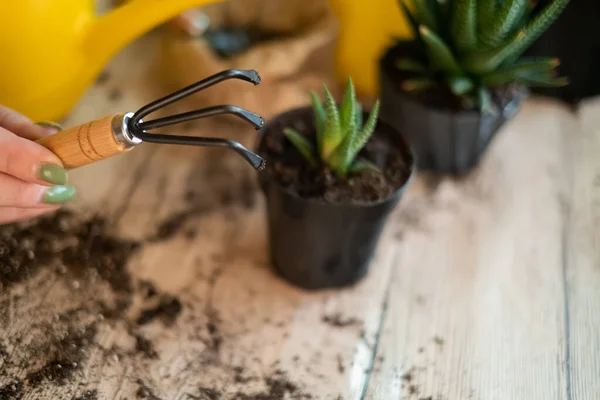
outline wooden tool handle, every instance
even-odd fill
[[[124,115],[122,114],[114,114],[83,124],[44,138],[36,142],[52,151],[63,162],[65,169],[72,169],[96,162],[115,155],[131,150],[132,146],[122,143],[117,140],[117,131],[120,130]]]

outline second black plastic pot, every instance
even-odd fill
[[[500,112],[496,115],[483,114],[477,111],[457,111],[441,108],[435,108],[421,103],[401,90],[401,77],[395,66],[397,58],[410,56],[411,44],[406,41],[387,50],[380,61],[380,74],[381,118],[390,124],[399,131],[405,133],[414,151],[417,168],[445,174],[458,175],[466,174],[479,164],[481,157],[488,147],[497,131],[518,111],[525,92],[520,91],[500,107]]]
[[[367,272],[381,233],[389,215],[399,201],[412,175],[413,165],[412,153],[407,143],[397,131],[382,121],[378,121],[374,135],[387,135],[403,152],[408,171],[406,181],[397,191],[387,198],[368,204],[334,204],[319,200],[302,198],[283,187],[263,173],[259,177],[261,187],[265,195],[271,258],[278,273],[289,282],[304,289],[317,289],[341,287],[352,284],[360,280]],[[313,126],[313,112],[310,107],[296,109],[280,115],[273,120],[264,128],[258,148],[259,154],[265,156],[266,139],[270,136],[283,137],[282,131],[285,126],[293,126],[294,121]]]

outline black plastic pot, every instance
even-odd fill
[[[290,283],[305,289],[317,289],[341,287],[358,282],[366,273],[388,216],[400,199],[412,175],[413,167],[412,153],[407,143],[398,132],[380,120],[376,128],[375,135],[386,135],[403,150],[409,171],[408,177],[401,188],[387,198],[368,204],[334,204],[312,199],[304,199],[286,189],[263,173],[259,175],[260,185],[266,197],[266,207],[271,258],[277,272]],[[273,136],[278,138],[283,137],[282,129],[292,121],[300,121],[308,126],[313,126],[313,112],[311,107],[297,109],[281,114],[264,127],[258,147],[259,154],[266,156],[266,138]]]
[[[558,69],[560,75],[568,77],[570,81],[569,85],[558,88],[531,88],[532,92],[561,99],[569,103],[575,103],[585,98],[600,95],[600,33],[600,26],[598,20],[600,16],[600,2],[596,0],[576,0],[570,2],[558,19],[527,52],[526,56],[541,57],[560,57],[561,63]],[[549,0],[540,0],[540,6],[548,6]]]
[[[380,61],[380,78],[381,118],[406,135],[414,151],[417,168],[445,174],[460,175],[467,173],[479,164],[482,155],[486,150],[497,132],[518,110],[525,92],[517,92],[513,98],[500,105],[500,112],[496,115],[483,114],[477,111],[457,111],[441,108],[435,108],[421,103],[401,90],[402,77],[395,67],[396,60],[402,56],[406,57],[410,49],[410,43],[403,43],[388,49]]]

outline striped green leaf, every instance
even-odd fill
[[[502,68],[485,75],[481,79],[481,84],[488,86],[500,86],[508,83],[517,81],[521,77],[527,76],[532,73],[537,73],[550,71],[559,65],[559,60],[555,58],[550,59],[532,59],[523,59],[510,66]]]
[[[491,50],[473,53],[465,59],[465,66],[470,72],[479,73],[492,71],[504,63],[511,63],[518,59],[529,47],[558,17],[570,0],[555,0],[538,15],[522,30],[514,35],[506,44]]]
[[[323,152],[322,151],[324,138],[324,129],[326,118],[326,113],[320,98],[318,96],[314,91],[311,91],[311,100],[314,113],[317,146],[319,153]]]
[[[494,16],[497,6],[497,0],[479,0],[478,4],[477,13],[478,29],[479,35],[493,23]]]
[[[477,45],[477,0],[456,0],[455,2],[450,25],[451,33],[454,43],[460,52],[466,52],[474,49]]]
[[[355,139],[352,143],[350,150],[349,159],[353,160],[366,144],[373,133],[375,129],[379,115],[380,103],[378,99],[374,105],[366,122],[362,129]]]
[[[421,36],[426,46],[427,52],[433,64],[438,68],[453,74],[461,74],[462,71],[450,49],[443,41],[441,38],[425,26],[421,26],[420,29]]]
[[[326,120],[324,127],[323,142],[321,153],[322,159],[327,159],[333,152],[343,139],[343,132],[341,128],[339,112],[334,98],[328,88],[324,85]]]
[[[528,0],[506,0],[499,10],[494,15],[494,17],[486,27],[480,31],[480,38],[481,42],[491,47],[499,46],[513,31],[515,26],[516,26],[520,23],[528,8]]]
[[[568,78],[564,77],[560,77],[554,76],[550,74],[537,73],[532,73],[527,75],[521,76],[517,80],[518,82],[534,87],[561,87],[565,86],[569,84]]]
[[[414,7],[416,16],[421,25],[424,25],[434,31],[438,30],[437,22],[434,16],[435,10],[431,9],[429,0],[413,0]]]
[[[284,134],[303,156],[306,160],[311,166],[316,167],[317,165],[317,161],[315,157],[315,150],[313,145],[306,137],[295,130],[291,128],[285,128],[283,131]]]
[[[362,105],[356,101],[355,106],[356,107],[355,114],[355,124],[358,130],[362,129],[363,121],[363,116]]]
[[[355,104],[356,100],[355,95],[355,89],[351,78],[348,78],[346,89],[343,98],[340,112],[341,126],[342,131],[347,134],[349,126],[355,124]]]

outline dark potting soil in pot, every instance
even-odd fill
[[[266,170],[267,178],[276,181],[284,188],[293,192],[302,198],[309,199],[324,200],[331,203],[339,203],[364,204],[387,198],[397,191],[406,181],[410,174],[410,170],[405,161],[406,157],[402,150],[395,145],[390,138],[376,130],[370,140],[359,154],[357,158],[367,160],[378,166],[381,170],[350,176],[346,179],[341,179],[325,166],[311,167],[288,139],[282,135],[271,135],[265,138],[263,154],[268,161]],[[291,127],[308,137],[313,138],[316,134],[312,121],[312,114],[304,110],[296,110],[284,115],[273,123],[272,131],[282,131],[286,127]],[[367,117],[365,113],[365,122]]]

